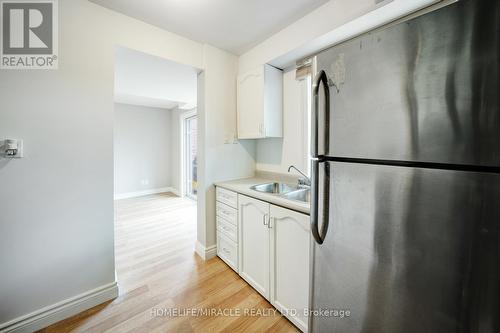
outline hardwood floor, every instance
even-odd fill
[[[196,237],[196,204],[191,200],[177,197],[171,194],[160,194],[144,197],[120,200],[115,203],[115,244],[116,266],[120,295],[114,300],[100,305],[41,330],[41,332],[295,332],[299,331],[288,320],[283,317],[263,298],[222,261],[217,257],[205,262],[194,253],[194,245]],[[195,314],[186,312],[193,309],[200,309],[207,312]],[[180,313],[172,313],[177,309]]]

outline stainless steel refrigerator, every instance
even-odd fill
[[[311,267],[310,332],[358,332],[500,332],[500,88],[499,83],[500,1],[460,1],[436,10],[386,26],[342,43],[320,53],[313,59],[312,176],[311,227],[313,238]]]

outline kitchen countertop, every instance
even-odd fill
[[[275,194],[266,193],[260,192],[250,189],[251,186],[271,182],[281,182],[294,184],[298,182],[292,181],[288,179],[284,180],[277,177],[267,177],[260,175],[254,177],[227,181],[216,182],[215,185],[256,199],[268,202],[272,204],[307,214],[310,214],[310,204],[303,202],[287,199]]]

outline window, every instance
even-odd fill
[[[198,184],[197,153],[197,119],[196,115],[185,118],[184,124],[185,142],[184,148],[185,150],[184,154],[185,158],[185,183],[186,195],[192,199],[196,199],[197,193]]]

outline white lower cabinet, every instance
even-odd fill
[[[269,269],[270,265],[269,232],[268,224],[269,218],[269,204],[265,202],[238,194],[239,232],[240,232],[239,257],[239,274],[244,279],[269,301],[270,291]]]
[[[270,302],[298,327],[304,332],[307,331],[308,319],[305,313],[308,307],[309,289],[309,263],[310,241],[310,225],[309,216],[276,206],[270,205],[270,212],[271,240],[270,245],[271,252],[270,273],[270,287],[271,295]]]
[[[309,216],[262,201],[242,195],[238,195],[239,255],[239,274],[293,323],[305,333],[308,321],[305,312],[308,306],[309,288],[309,268],[310,232]]]
[[[217,255],[224,261],[234,270],[238,273],[238,240],[237,193],[221,188],[217,187],[216,192],[216,215],[217,237]]]
[[[219,232],[217,235],[217,255],[229,265],[233,270],[238,271],[238,262],[237,243],[231,240]]]

